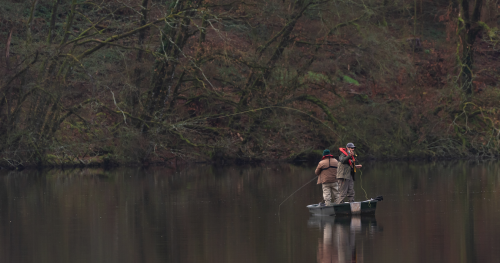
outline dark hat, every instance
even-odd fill
[[[330,150],[329,149],[325,149],[323,152],[323,156],[329,155],[330,154]]]
[[[354,144],[352,143],[348,143],[346,146],[346,148],[356,148]]]

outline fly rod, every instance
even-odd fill
[[[279,217],[280,213],[280,209],[281,205],[297,192],[307,185],[308,184],[318,177],[319,176],[316,176],[313,178],[305,184],[295,191],[282,202],[281,203],[279,206],[278,215]]]

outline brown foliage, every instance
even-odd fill
[[[459,154],[489,153],[498,148],[497,138],[489,131],[498,129],[496,111],[483,100],[483,93],[493,97],[499,96],[490,89],[497,84],[496,50],[491,35],[477,40],[474,67],[487,66],[482,70],[474,70],[475,97],[465,105],[462,94],[457,88],[457,11],[453,6],[422,4],[412,18],[400,10],[413,7],[413,1],[400,5],[372,2],[359,10],[356,2],[256,0],[246,1],[207,0],[158,2],[146,0],[129,1],[61,2],[59,8],[52,8],[57,1],[40,1],[34,8],[29,43],[26,24],[12,16],[2,20],[2,34],[8,36],[11,31],[13,37],[1,42],[10,57],[4,57],[12,69],[8,72],[5,62],[0,66],[5,75],[0,84],[0,133],[0,156],[6,165],[61,164],[100,162],[105,158],[125,162],[161,162],[176,157],[209,159],[222,152],[228,158],[247,160],[281,158],[312,149],[342,146],[347,140],[358,142],[363,153],[375,156],[434,156],[453,155],[459,147]],[[27,6],[9,2],[0,5],[0,9],[27,10]],[[419,49],[410,48],[407,38],[420,40]],[[490,139],[487,147],[476,142]],[[49,14],[46,10],[57,10],[57,14]],[[488,128],[481,128],[480,123],[486,123]],[[446,146],[435,147],[444,141]]]

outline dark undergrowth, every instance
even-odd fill
[[[412,1],[324,1],[320,0],[180,1],[160,1],[142,0],[110,1],[0,0],[0,73],[0,167],[15,169],[30,167],[134,166],[169,165],[190,162],[211,162],[219,164],[284,161],[297,162],[317,162],[326,147],[334,151],[350,142],[355,143],[361,160],[405,159],[497,158],[500,150],[500,109],[498,29],[498,5],[490,6],[487,11],[476,9],[478,1],[421,1],[418,6]],[[463,13],[466,2],[472,15]]]

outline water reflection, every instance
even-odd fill
[[[330,262],[341,263],[354,262],[359,263],[364,262],[362,253],[357,253],[356,248],[356,234],[365,233],[371,236],[374,232],[378,230],[375,216],[360,216],[328,217],[313,217],[308,218],[308,227],[313,228],[319,228],[322,232],[322,237],[319,238],[318,243],[317,261],[320,263],[325,263]]]
[[[179,170],[157,167],[144,170],[125,167],[109,171],[100,169],[28,171],[0,171],[0,262],[75,263],[81,262],[104,263],[185,263],[197,262],[210,263],[230,262],[247,263],[261,262],[290,263],[322,261],[343,262],[403,262],[414,263],[497,262],[500,251],[495,247],[500,241],[500,162],[475,163],[469,162],[418,163],[412,162],[380,162],[366,166],[355,186],[358,200],[367,199],[363,190],[371,197],[383,195],[385,200],[377,206],[376,218],[346,218],[324,217],[310,218],[307,205],[318,202],[322,196],[321,188],[313,182],[294,194],[282,207],[278,218],[278,207],[285,198],[311,180],[315,166],[268,165],[217,167],[198,164]]]

